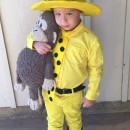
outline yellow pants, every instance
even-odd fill
[[[79,91],[75,93],[69,94],[62,94],[62,95],[55,92],[54,95],[54,99],[55,100],[51,101],[48,99],[48,95],[46,91],[43,91],[43,95],[47,112],[48,128],[48,130],[63,130],[64,118],[66,119],[67,123],[68,127],[69,125],[69,130],[81,130],[82,126],[81,109],[81,105],[83,101],[83,91]]]

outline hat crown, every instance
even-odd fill
[[[100,7],[97,5],[93,3],[89,2],[86,1],[88,0],[42,0],[42,1],[37,3],[32,6],[32,9],[35,10],[40,10],[42,11],[51,10],[55,8],[71,8],[79,10],[83,12],[83,15],[88,16],[96,16],[100,14],[101,14],[102,11]]]
[[[82,2],[86,2],[88,0],[43,0],[46,1],[73,1]]]

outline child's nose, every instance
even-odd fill
[[[62,16],[61,21],[63,23],[67,22],[67,20],[65,16]]]

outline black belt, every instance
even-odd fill
[[[56,88],[55,91],[60,94],[65,94],[74,93],[84,89],[86,87],[82,85],[79,85],[79,86],[72,89],[63,88],[65,89]]]

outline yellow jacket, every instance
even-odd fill
[[[89,82],[88,85],[88,89],[86,93],[86,98],[92,100],[96,100],[97,96],[98,96],[100,91],[99,87],[101,78],[102,77],[103,67],[103,54],[102,47],[98,39],[93,32],[86,27],[85,27],[83,23],[82,22],[72,31],[67,32],[63,30],[61,30],[61,35],[54,49],[53,48],[54,58],[54,62],[55,68],[54,72],[57,73],[56,78],[55,77],[57,87],[62,88],[73,88],[81,84],[88,78]],[[27,39],[27,47],[32,49],[32,45],[33,41],[32,34],[30,33]]]

